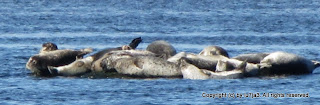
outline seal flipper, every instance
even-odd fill
[[[92,48],[84,48],[86,49],[81,49],[77,55],[75,60],[82,59],[84,55],[88,54],[94,51],[93,50]]]
[[[186,59],[184,58],[186,57],[182,57],[179,61],[179,64],[178,64],[180,67],[180,69],[182,73],[184,79],[209,79],[211,74],[210,71],[206,72],[208,71],[200,69],[199,68],[191,64],[187,63]]]
[[[235,68],[238,70],[245,71],[247,63],[247,60],[244,61],[239,65]]]
[[[203,72],[205,74],[209,76],[212,75],[213,71],[206,70],[204,69],[200,69],[202,73]]]
[[[247,60],[243,61],[240,65],[237,66],[236,70],[239,70],[244,74],[242,75],[246,77],[247,76],[249,76],[249,75],[246,70],[247,62]]]
[[[51,66],[47,66],[48,69],[51,75],[56,76],[58,75],[58,71],[55,67]]]
[[[227,61],[225,61],[219,60],[216,66],[216,68],[215,72],[227,71]]]
[[[144,62],[139,61],[137,58],[133,60],[134,65],[138,68],[141,69],[143,69],[143,65],[140,64]]]
[[[141,43],[139,42],[143,42],[142,41],[141,37],[139,37],[134,39],[133,39],[131,43],[128,45],[133,49],[134,49]]]
[[[316,68],[320,66],[320,62],[315,60],[311,60],[314,65],[314,68]]]

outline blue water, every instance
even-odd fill
[[[246,53],[282,51],[294,53],[312,60],[320,60],[320,50],[319,46],[320,34],[320,2],[316,0],[211,0],[206,1],[202,0],[109,0],[1,0],[0,4],[0,63],[0,104],[55,104],[59,105],[64,104],[285,104],[316,104],[320,102],[320,69],[316,69],[313,74],[293,76],[285,76],[262,78],[231,79],[221,80],[202,80],[168,79],[164,78],[156,79],[124,79],[112,78],[98,79],[63,77],[46,78],[34,76],[25,68],[25,64],[30,56],[37,54],[43,42],[54,42],[62,49],[77,49],[92,47],[96,51],[106,48],[111,48],[127,44],[135,37],[142,37],[143,41],[137,49],[145,49],[148,44],[155,40],[161,39],[170,42],[179,52],[183,51],[195,53],[199,53],[203,48],[209,45],[217,45],[226,49],[231,56]],[[225,93],[229,94],[246,93],[267,93],[273,94],[302,93],[308,93],[309,97],[300,98],[282,97],[230,98],[226,97],[218,98],[210,98],[202,97],[203,93],[210,94]]]

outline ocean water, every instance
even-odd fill
[[[198,54],[205,47],[211,45],[217,45],[226,49],[231,56],[247,53],[282,51],[294,53],[312,60],[320,60],[320,50],[319,46],[320,34],[320,2],[316,0],[188,0],[0,0],[0,63],[0,105],[18,104],[31,105],[55,104],[59,105],[64,104],[182,104],[290,104],[316,104],[320,102],[320,71],[318,67],[313,73],[307,75],[236,79],[210,80],[169,79],[165,78],[153,79],[130,79],[108,78],[96,79],[72,77],[57,77],[49,78],[33,76],[24,66],[31,55],[37,54],[44,42],[54,42],[62,49],[77,49],[92,47],[97,51],[107,48],[117,47],[129,43],[133,38],[142,37],[143,41],[137,49],[145,49],[147,45],[156,40],[165,40],[171,43],[178,52],[184,51]],[[307,94],[309,97],[288,97],[287,94]],[[212,94],[223,94],[219,99],[218,95],[210,98],[206,97]]]

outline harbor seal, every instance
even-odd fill
[[[248,63],[245,59],[245,61],[240,61],[236,59],[228,59],[226,60],[219,60],[216,67],[216,72],[231,71],[232,71],[240,67],[241,67],[241,64],[242,66],[244,62],[246,63],[244,68],[245,68],[246,75],[244,76],[249,77],[255,77],[259,75],[260,69],[260,65],[258,64]]]
[[[216,55],[221,55],[229,58],[229,56],[226,50],[219,46],[209,46],[205,48],[198,54],[201,55],[207,56]]]
[[[250,54],[242,54],[232,58],[232,59],[236,59],[241,61],[245,61],[245,59],[248,63],[259,64],[261,61],[262,60],[271,53],[252,53]]]
[[[107,58],[103,61],[105,66],[109,68],[107,69],[115,69],[118,73],[126,75],[133,77],[145,77],[149,78],[156,77],[181,77],[182,75],[178,65],[174,63],[170,62],[167,61],[161,58],[153,56],[135,56],[123,54],[122,54],[118,56],[120,56],[121,57],[117,59],[113,59]]]
[[[186,57],[188,53],[184,52],[179,52],[181,53],[178,53],[171,57],[166,60],[169,62],[170,62],[178,64],[180,61],[179,60],[183,58],[181,57]]]
[[[216,66],[219,60],[225,60],[230,59],[226,57],[221,55],[212,55],[208,56],[195,54],[191,53],[181,52],[169,58],[167,61],[175,63],[179,63],[182,58],[186,60],[186,62],[190,63],[190,64],[194,65],[200,69],[204,69],[212,71],[216,71]]]
[[[47,67],[50,66],[61,66],[69,64],[76,60],[76,59],[81,58],[85,55],[92,52],[93,50],[90,48],[85,48],[87,49],[77,50],[72,50],[68,49],[62,50],[56,50],[43,53],[37,54],[29,58],[28,62],[26,64],[26,68],[28,69],[34,74],[38,76],[52,76]]]
[[[231,71],[227,71],[215,72],[203,69],[199,69],[199,68],[191,64],[187,63],[188,62],[184,60],[186,59],[181,59],[181,61],[180,68],[184,79],[233,79],[244,78],[245,76],[245,70],[246,62],[243,62],[243,63],[239,65],[239,67]]]
[[[153,42],[147,46],[146,50],[154,53],[158,55],[157,56],[166,60],[172,56],[174,56],[176,54],[176,50],[172,45],[167,42],[163,40],[158,40]]]
[[[39,53],[45,53],[51,51],[58,50],[58,48],[56,44],[49,42],[45,43],[44,44],[43,42],[42,47]]]
[[[261,69],[261,75],[284,75],[288,74],[290,75],[307,74],[312,73],[314,69],[320,66],[319,62],[317,61],[312,61],[305,58],[297,55],[295,54],[279,51],[275,52],[274,52],[265,57],[260,63]]]
[[[111,62],[114,62],[119,59],[123,58],[127,58],[137,56],[151,56],[156,57],[156,54],[153,53],[149,51],[143,50],[124,50],[120,51],[113,51],[106,54],[100,59],[99,60],[100,65],[99,63],[99,65],[95,65],[91,66],[94,68],[91,70],[102,72],[100,71],[109,72],[115,72],[115,70],[111,64]],[[96,64],[99,62],[95,63]],[[97,67],[98,66],[100,67]]]
[[[87,73],[91,71],[89,68],[91,67],[91,62],[92,62],[94,58],[91,56],[81,59],[79,59],[67,65],[55,67],[53,66],[48,66],[49,71],[51,75],[58,76],[56,75],[63,76],[80,76]]]
[[[225,60],[230,59],[226,57],[221,55],[215,55],[207,56],[195,54],[190,53],[188,54],[184,58],[186,61],[187,62],[194,65],[200,69],[204,69],[212,71],[216,71],[216,66],[219,60]]]

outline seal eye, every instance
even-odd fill
[[[36,60],[32,60],[33,65],[34,64],[37,64]]]

